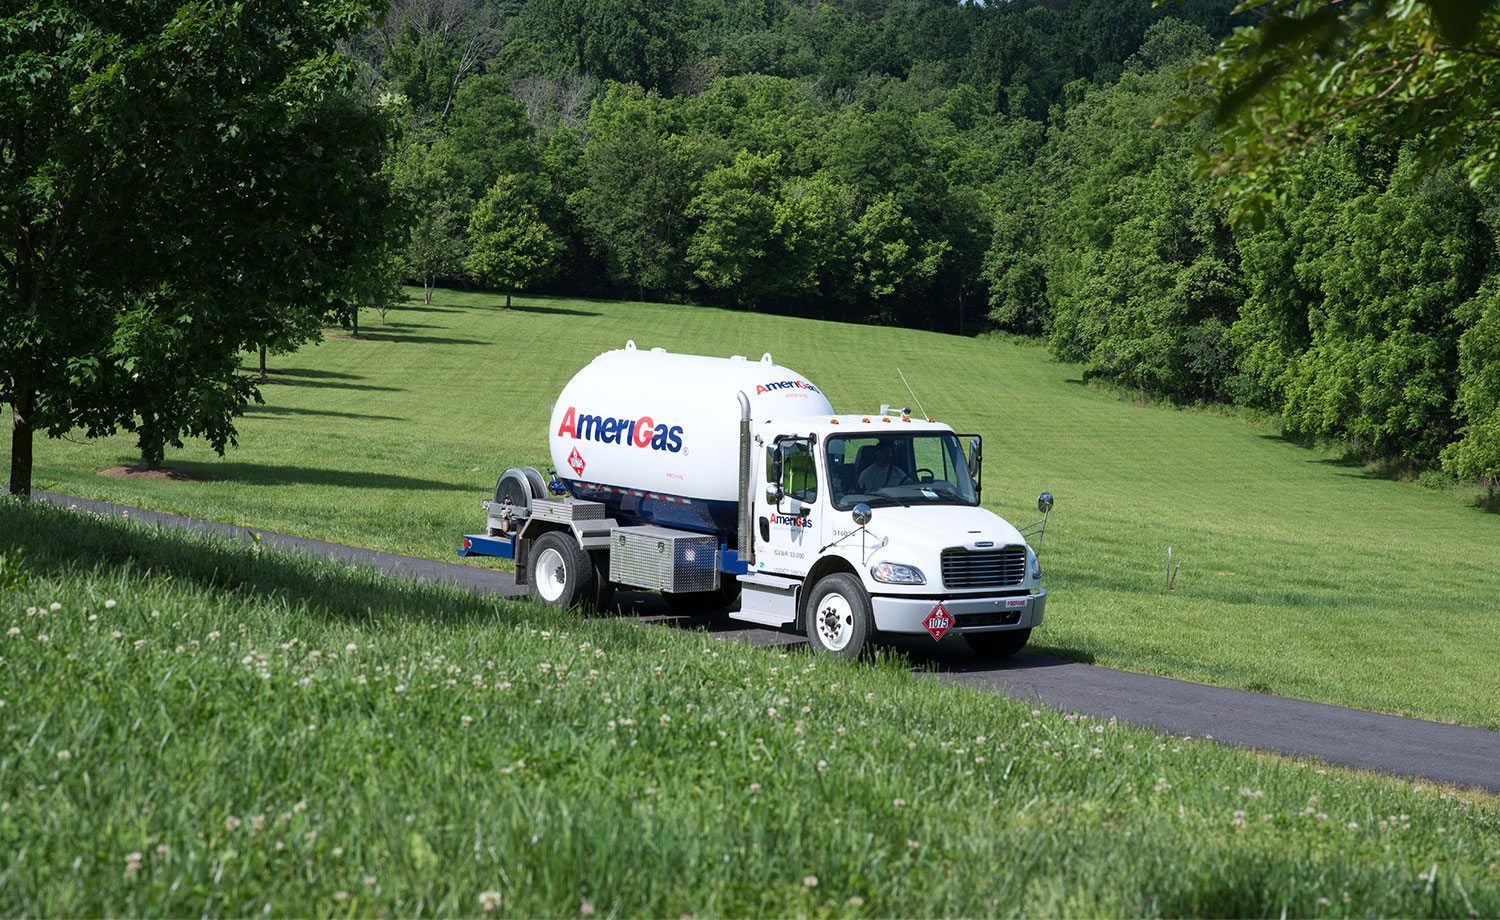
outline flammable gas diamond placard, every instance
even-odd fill
[[[938,603],[922,622],[922,624],[932,636],[934,640],[941,640],[946,633],[954,624],[954,618],[946,609],[942,603]]]

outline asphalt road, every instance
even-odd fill
[[[1125,722],[1161,731],[1292,756],[1313,757],[1328,763],[1473,787],[1500,794],[1500,732],[1390,715],[1218,687],[1025,654],[998,662],[975,657],[962,641],[933,642],[923,637],[896,637],[886,642],[906,654],[919,678],[986,689],[1060,709]],[[525,594],[509,573],[461,564],[410,557],[38,491],[36,497],[67,506],[240,540],[257,533],[264,545],[339,559],[401,576],[452,584],[478,592],[507,596]],[[644,621],[707,629],[719,637],[762,645],[803,643],[800,634],[739,623],[722,616],[682,617],[670,611],[656,594],[621,591],[617,596],[618,613],[634,614]]]

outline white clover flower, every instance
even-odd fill
[[[62,603],[54,601],[50,604],[48,609],[53,612],[61,611],[62,607]]]
[[[71,754],[69,750],[65,749],[57,751],[56,758],[61,761],[67,761],[71,759]]]
[[[494,890],[490,890],[481,893],[479,896],[480,906],[485,913],[492,913],[500,906],[501,900],[501,895],[499,891]]]
[[[117,606],[117,602],[113,599],[106,599],[103,606],[107,609],[113,609]]]
[[[236,816],[231,814],[225,820],[224,824],[226,831],[232,832],[238,830],[241,825],[241,819]]]
[[[818,883],[818,878],[814,875],[809,875],[804,878],[803,882],[805,886],[810,888],[817,887]]]

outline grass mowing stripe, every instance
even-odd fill
[[[39,443],[36,484],[42,488],[398,552],[452,560],[458,537],[481,526],[479,504],[507,465],[545,465],[547,410],[567,379],[596,355],[631,340],[676,351],[757,356],[765,351],[811,377],[841,409],[857,411],[910,400],[894,369],[901,367],[930,413],[986,437],[985,504],[1015,522],[1032,520],[1035,494],[1049,488],[1059,499],[1042,555],[1050,593],[1047,624],[1033,637],[1033,650],[1130,669],[1331,703],[1500,728],[1500,641],[1493,628],[1492,599],[1500,595],[1500,525],[1456,496],[1371,477],[1327,454],[1303,449],[1236,418],[1137,406],[1081,385],[1077,366],[1058,364],[1024,344],[680,306],[526,297],[508,312],[494,296],[438,291],[433,305],[393,311],[391,327],[367,326],[364,340],[335,339],[272,363],[276,381],[242,422],[240,445],[221,461],[200,445],[169,452],[168,463],[219,478],[208,483],[105,480],[93,471],[134,462],[128,437]],[[1167,547],[1182,564],[1174,594],[1164,590]]]
[[[850,666],[791,651],[726,645],[702,634],[544,610],[379,576],[366,570],[51,508],[0,504],[0,546],[12,574],[0,592],[0,843],[0,911],[14,915],[332,914],[476,915],[489,903],[502,915],[1182,915],[1415,916],[1500,913],[1500,834],[1492,800],[1365,778],[1043,710],[992,695],[915,681],[891,658]]]

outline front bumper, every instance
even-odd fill
[[[897,634],[923,634],[928,632],[922,622],[940,601],[956,619],[952,634],[993,632],[1036,627],[1042,624],[1046,600],[1046,590],[1040,590],[1035,594],[1003,596],[960,596],[954,597],[932,596],[921,597],[878,595],[871,597],[875,626],[882,632]]]

